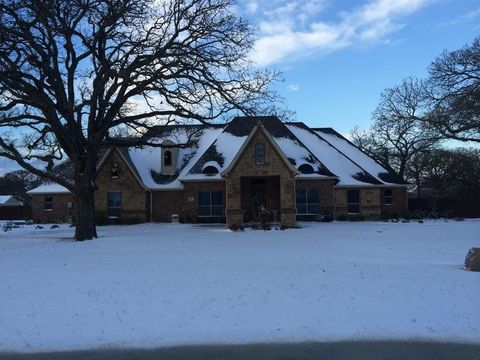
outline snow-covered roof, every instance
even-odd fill
[[[385,184],[407,184],[391,169],[387,169],[365,153],[348,140],[333,129],[331,128],[316,128],[318,129],[313,129],[319,136],[337,149],[371,175],[380,183]]]
[[[0,206],[13,206],[22,205],[22,203],[16,196],[12,195],[0,195]]]
[[[27,192],[29,194],[67,194],[71,192],[66,188],[58,184],[54,183],[45,183]]]
[[[151,142],[155,142],[159,145],[166,144],[178,144],[174,175],[162,175],[161,147],[155,146],[134,147],[118,149],[146,189],[157,190],[166,190],[183,189],[183,182],[203,180],[222,180],[222,174],[232,163],[253,130],[259,126],[267,132],[268,138],[272,140],[294,168],[298,169],[302,166],[309,170],[296,176],[301,179],[324,178],[336,179],[338,186],[361,186],[405,184],[391,169],[385,168],[331,128],[311,128],[300,122],[282,123],[277,117],[237,117],[227,124],[221,125],[195,125],[173,126],[166,131],[161,129],[148,135]],[[66,188],[55,184],[45,184],[28,192],[31,194],[46,193],[70,193]],[[213,166],[219,173],[203,173],[208,166]]]

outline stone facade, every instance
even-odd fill
[[[392,188],[388,188],[382,189],[381,196],[382,211],[382,215],[387,216],[404,216],[408,211],[408,204],[407,187],[394,187]],[[385,189],[392,189],[392,203],[389,205],[385,205]]]
[[[396,215],[401,216],[405,214],[408,210],[407,190],[406,187],[382,188],[384,187],[354,187],[350,188],[342,187],[337,187],[335,190],[335,218],[346,216],[347,218],[350,216],[360,216],[366,219],[375,220],[380,219],[384,215]],[[359,190],[360,200],[360,212],[357,214],[349,214],[348,211],[347,194],[348,190]],[[392,205],[385,205],[384,194],[385,189],[392,189]]]
[[[144,222],[150,220],[148,215],[149,207],[149,195],[131,170],[120,155],[118,151],[114,150],[107,157],[103,162],[100,167],[97,174],[97,190],[95,194],[95,203],[97,219],[102,222],[108,221],[108,192],[121,192],[121,216],[120,221],[131,222]],[[115,167],[117,176],[113,176],[112,168]]]
[[[252,177],[279,176],[280,180],[280,220],[283,225],[289,227],[294,226],[296,222],[295,197],[295,174],[284,161],[279,153],[272,144],[263,131],[258,130],[252,137],[239,157],[237,161],[225,176],[226,180],[226,216],[228,225],[243,225],[245,209],[242,209],[241,184],[242,177]],[[255,156],[255,144],[265,144],[265,159],[264,163],[260,165],[256,165]]]
[[[34,223],[63,223],[71,221],[72,217],[75,216],[75,211],[73,207],[73,199],[71,194],[35,194],[31,196],[31,204]],[[52,205],[51,209],[45,209],[45,196],[51,196],[52,200]]]

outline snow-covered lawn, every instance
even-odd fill
[[[115,346],[152,347],[175,344],[320,341],[351,339],[395,339],[416,338],[453,341],[480,342],[480,273],[470,273],[461,269],[468,248],[480,245],[480,221],[408,223],[410,224],[374,222],[354,223],[304,223],[302,229],[282,231],[249,231],[234,233],[217,226],[151,224],[103,227],[99,228],[100,239],[81,243],[71,242],[72,229],[65,227],[37,230],[30,226],[0,234],[0,350],[37,351]]]

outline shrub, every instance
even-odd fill
[[[237,231],[239,230],[239,226],[236,224],[231,224],[229,227],[230,230],[233,231]]]
[[[126,218],[122,218],[120,222],[121,224],[126,225],[131,225],[143,223],[144,221],[137,217],[128,217]]]

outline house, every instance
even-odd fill
[[[18,197],[14,195],[0,195],[0,220],[23,220],[29,218],[31,214],[30,208],[24,204],[22,200]]]
[[[98,165],[97,180],[98,189],[95,196],[97,218],[101,221],[118,220],[125,222],[169,222],[176,214],[183,222],[225,222],[229,225],[255,221],[261,215],[287,226],[294,226],[297,219],[316,219],[322,214],[330,214],[336,218],[360,217],[370,219],[396,214],[400,215],[407,210],[407,185],[391,168],[385,168],[331,128],[311,128],[300,122],[281,122],[276,116],[263,117],[237,117],[225,125],[194,125],[172,126],[160,133],[151,130],[147,136],[162,146],[137,148],[112,148],[105,153]],[[44,184],[28,193],[32,196],[33,218],[37,222],[66,221],[72,216],[73,200],[68,190],[56,184]]]

